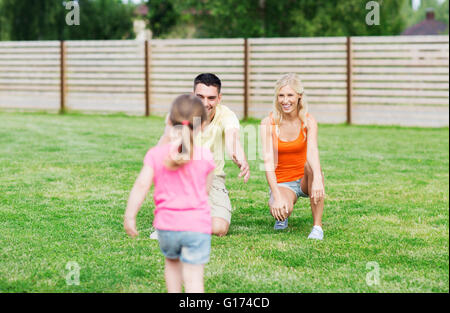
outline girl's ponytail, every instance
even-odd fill
[[[169,118],[176,132],[177,137],[179,137],[179,143],[175,153],[170,154],[168,162],[172,168],[177,168],[189,162],[193,157],[193,135],[194,127],[199,127],[203,121],[206,121],[206,111],[200,99],[193,95],[186,94],[178,97],[173,101]],[[199,117],[202,122],[195,125],[193,123],[195,117]]]

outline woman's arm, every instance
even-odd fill
[[[288,204],[283,202],[276,178],[275,171],[276,166],[274,158],[273,142],[272,137],[272,131],[268,116],[266,118],[262,120],[260,128],[260,134],[261,138],[263,159],[264,161],[265,175],[273,196],[273,201],[270,208],[273,216],[279,220],[283,220],[286,218],[288,210]]]
[[[139,235],[136,229],[136,217],[149,190],[151,186],[153,179],[154,172],[152,168],[148,165],[144,165],[138,177],[135,182],[130,194],[128,201],[127,206],[124,217],[124,226],[126,233],[132,237]]]
[[[307,147],[307,161],[311,168],[313,172],[313,181],[310,193],[311,198],[313,198],[315,203],[319,201],[324,197],[325,193],[324,189],[322,173],[320,163],[318,147],[318,126],[316,121],[312,115],[308,113],[307,120],[308,118]]]

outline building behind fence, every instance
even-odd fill
[[[250,117],[261,118],[271,111],[275,81],[284,73],[297,72],[304,83],[310,110],[321,123],[385,124],[419,126],[449,126],[449,36],[390,36],[382,37],[261,38],[255,39],[195,39],[136,41],[132,40],[108,41],[65,41],[0,42],[0,108],[95,111],[162,115],[166,113],[172,100],[179,94],[191,92],[194,77],[203,72],[213,72],[221,78],[223,85],[223,102],[235,111],[240,118]]]

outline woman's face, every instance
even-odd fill
[[[288,85],[286,85],[281,88],[278,93],[277,98],[278,104],[280,107],[283,113],[288,114],[294,112],[296,112],[298,108],[298,104],[300,99],[300,95],[292,88]]]

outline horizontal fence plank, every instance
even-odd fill
[[[153,46],[165,46],[174,45],[178,46],[187,45],[199,46],[204,45],[210,46],[211,45],[244,45],[244,39],[239,39],[219,38],[211,39],[206,39],[152,39],[149,43]]]
[[[394,82],[363,82],[357,81],[353,83],[353,88],[359,88],[390,89],[400,89],[411,90],[432,89],[436,89],[449,90],[449,83],[423,82],[412,82],[414,83],[409,82],[405,83],[393,81]]]
[[[66,47],[66,55],[69,56],[89,53],[98,54],[108,54],[119,55],[123,53],[133,53],[135,54],[144,53],[144,46],[135,46],[137,47],[132,46],[126,47],[128,46],[120,47],[78,47],[75,46],[71,47]]]
[[[54,47],[59,47],[60,45],[60,41],[0,41],[0,49],[4,47]]]
[[[65,46],[69,49],[72,47],[96,47],[94,46],[103,47],[107,46],[110,47],[127,47],[131,46],[138,47],[143,47],[144,43],[145,42],[134,40],[67,40],[69,41],[65,41]]]
[[[252,55],[259,54],[259,52],[294,52],[313,51],[317,51],[321,52],[326,51],[346,51],[346,44],[333,44],[329,45],[317,44],[315,45],[294,45],[296,46],[288,45],[290,46],[282,45],[278,46],[274,45],[250,45],[250,50]]]
[[[313,82],[305,81],[307,82],[302,82],[305,88],[338,88],[346,89],[346,82]],[[261,88],[265,87],[272,88],[272,90],[275,86],[276,80],[267,81],[259,80],[251,80],[251,85],[250,83],[251,88]]]
[[[154,86],[181,86],[191,88],[193,88],[193,78],[189,80],[175,80],[171,81],[165,80],[151,79],[151,85]],[[221,77],[222,85],[222,86],[231,87],[243,87],[243,82],[241,81],[226,81],[222,78]]]
[[[252,60],[259,59],[278,59],[276,60],[285,59],[327,59],[342,58],[346,58],[346,52],[291,52],[287,53],[281,52],[275,53],[251,53]]]
[[[339,66],[346,66],[346,59],[325,59],[321,60],[313,59],[305,59],[303,60],[249,60],[250,66],[310,66],[314,65],[321,66],[332,65]]]
[[[386,96],[417,97],[433,97],[448,98],[448,91],[443,91],[417,90],[413,92],[410,90],[403,90],[381,89],[356,89],[352,92],[354,96]]]
[[[202,60],[166,60],[152,59],[150,63],[152,67],[154,65],[159,66],[200,66],[205,65],[206,61]],[[209,60],[207,61],[207,65],[212,66],[233,66],[238,67],[236,66],[242,67],[244,64],[244,60],[227,60],[223,59],[225,60]]]
[[[263,45],[272,44],[270,45],[282,44],[286,45],[291,44],[327,44],[346,43],[346,37],[292,37],[290,38],[249,38],[248,40],[251,45]]]
[[[28,48],[8,47],[1,47],[0,45],[0,55],[3,54],[10,54],[12,53],[17,54],[21,54],[32,55],[36,54],[40,55],[49,53],[50,54],[59,54],[60,52],[60,48],[58,47],[32,47]]]
[[[143,58],[141,59],[119,60],[120,59],[108,60],[73,60],[69,59],[65,62],[67,62],[67,66],[86,66],[90,65],[95,66],[136,66],[143,67],[145,63]]]
[[[416,60],[405,60],[397,59],[399,60],[387,59],[353,59],[354,66],[392,66],[449,66],[449,59],[443,59],[441,60],[437,59],[430,59],[424,60],[420,59]]]
[[[381,73],[386,74],[397,73],[420,74],[449,74],[449,67],[358,67],[354,66],[353,69],[353,73]]]
[[[67,62],[70,62],[72,60],[118,60],[139,59],[144,58],[144,54],[143,52],[141,53],[133,53],[111,54],[99,53],[95,54],[91,53],[79,54],[67,54],[66,57]]]
[[[158,92],[152,93],[152,103],[154,99],[167,99],[174,100],[179,94],[192,92],[192,90],[186,90],[181,92],[171,93],[166,92],[160,93]],[[222,95],[222,99],[221,103],[225,103],[235,101],[239,101],[241,102],[241,104],[244,99],[243,95],[235,95],[228,93],[223,93]]]
[[[255,75],[263,73],[271,74],[275,73],[280,77],[286,73],[301,73],[301,72],[304,67],[302,66],[294,67],[296,66],[288,67],[257,67],[253,66],[251,67],[250,68],[250,75]],[[331,68],[329,67],[322,67],[323,70]],[[345,69],[345,67],[335,67],[338,68]]]
[[[388,51],[404,51],[417,50],[434,51],[439,50],[444,52],[449,50],[449,43],[437,43],[415,44],[390,44],[386,45],[374,44],[360,44],[353,42],[352,49],[354,52],[361,51],[383,51],[381,52]]]
[[[151,75],[154,75],[154,73],[177,73],[181,74],[192,73],[195,75],[206,72],[216,73],[214,74],[218,75],[221,73],[243,73],[244,71],[242,67],[238,67],[214,66],[210,67],[205,64],[203,67],[188,67],[184,68],[180,67],[156,66],[152,65],[151,69],[152,73]]]
[[[164,80],[164,81],[177,79],[182,80],[191,80],[191,84],[192,83],[196,75],[190,74],[177,74],[175,77],[173,74],[169,73],[156,73],[152,72],[151,75],[151,79],[157,79]],[[229,74],[225,73],[220,75],[219,76],[221,80],[221,81],[234,80],[241,80],[241,82],[244,78],[244,74]]]
[[[354,59],[364,59],[362,58],[379,59],[393,58],[402,59],[414,59],[412,60],[421,59],[448,59],[448,54],[447,56],[439,51],[416,51],[410,50],[408,51],[404,51],[388,52],[384,51],[383,53],[377,52],[353,52]]]
[[[353,99],[355,104],[363,103],[394,104],[411,104],[432,105],[449,105],[449,99],[433,98],[422,98],[390,97],[376,97],[355,96]]]
[[[346,96],[347,90],[345,89],[309,89],[305,91],[305,93],[308,97],[313,96],[324,96],[335,95]],[[268,89],[267,87],[266,89],[260,88],[253,88],[253,86],[250,90],[251,95],[252,94],[270,95],[274,96],[274,92],[273,88]]]
[[[84,66],[72,65],[68,65],[66,69],[67,69],[66,73],[144,73],[144,67],[140,66]]]
[[[448,82],[449,78],[448,75],[396,75],[392,74],[388,75],[376,75],[354,74],[353,77],[354,81],[410,81],[412,82],[417,81],[421,81],[425,82],[425,81]]]
[[[190,53],[176,54],[170,53],[158,54],[152,53],[152,58],[153,60],[160,59],[173,59],[180,60],[187,59],[185,60],[196,59],[202,59],[206,60],[215,59],[243,59],[245,54],[241,53]]]
[[[167,92],[170,93],[191,93],[192,91],[192,85],[184,87],[174,86],[164,87],[160,86],[156,86],[152,87],[152,92],[159,93]],[[221,92],[224,94],[243,94],[244,92],[244,88],[229,88],[225,86],[221,88]]]
[[[227,46],[156,46],[152,45],[151,47],[152,55],[160,54],[165,53],[192,53],[197,52],[201,53],[214,52],[222,53],[227,52],[242,52],[243,54],[244,49],[243,45]]]
[[[370,44],[379,43],[391,43],[395,44],[402,43],[416,43],[420,42],[425,43],[448,43],[450,38],[446,35],[434,35],[432,36],[360,36],[352,37],[352,41],[354,44],[359,43],[372,43]]]
[[[17,62],[17,61],[22,60],[28,61],[41,60],[53,60],[58,61],[60,56],[59,52],[56,54],[52,53],[38,54],[32,54],[28,55],[24,54],[17,54],[11,53],[13,54],[0,54],[0,61],[7,60],[13,60]]]
[[[39,59],[31,60],[26,59],[22,60],[6,60],[0,59],[0,66],[24,66],[28,67],[33,66],[39,67],[37,66],[48,66],[50,65],[55,66],[59,66],[60,63],[59,58],[53,58],[44,60]]]

